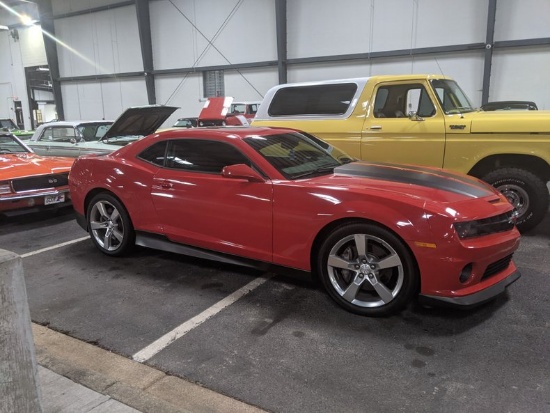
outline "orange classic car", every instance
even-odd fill
[[[68,183],[68,175],[74,160],[73,158],[55,157],[43,157],[36,154],[27,146],[12,134],[0,132],[0,213],[9,216],[29,212],[33,212],[43,209],[56,208],[70,204],[70,197]]]

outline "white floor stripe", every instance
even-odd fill
[[[24,258],[38,254],[51,250],[59,248],[64,246],[73,244],[91,238],[88,236],[80,238],[74,240],[65,242],[63,243],[57,244],[53,246],[45,248],[32,252],[31,252],[24,254],[20,254],[21,258]]]
[[[182,324],[133,355],[133,359],[140,362],[146,361],[165,348],[173,342],[218,313],[222,310],[258,287],[274,276],[273,274],[266,274],[261,277],[257,278],[225,298],[218,302],[201,313]]]

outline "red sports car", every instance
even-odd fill
[[[278,272],[286,270],[310,272],[318,276],[331,297],[346,310],[365,315],[384,315],[400,311],[416,294],[426,301],[471,306],[490,300],[521,276],[511,258],[520,240],[513,209],[504,196],[485,183],[467,176],[424,167],[359,162],[311,135],[290,129],[250,128],[194,128],[156,133],[108,155],[82,157],[76,160],[69,179],[73,203],[79,224],[90,233],[93,243],[105,254],[115,256],[125,253],[135,244],[158,249],[257,267]]]
[[[56,208],[70,204],[68,177],[74,159],[59,157],[44,157],[36,154],[22,142],[10,133],[0,133],[0,213],[8,216],[50,208]]]

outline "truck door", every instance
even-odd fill
[[[445,143],[445,125],[444,114],[439,110],[425,85],[418,82],[392,82],[380,83],[374,90],[374,96],[371,101],[369,115],[364,124],[361,142],[361,159],[372,161],[398,163],[403,163],[439,167],[443,166]]]

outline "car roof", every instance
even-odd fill
[[[202,139],[200,138],[219,137],[228,137],[241,139],[252,136],[265,136],[283,133],[293,133],[298,131],[288,128],[260,127],[221,126],[219,127],[203,127],[187,129],[183,128],[177,129],[169,129],[161,132],[155,133],[152,136],[159,138],[165,138],[169,139],[181,137]]]
[[[113,121],[111,120],[78,120],[74,121],[58,121],[48,122],[41,125],[42,127],[55,126],[70,126],[74,127],[76,126],[90,124],[94,124],[99,123],[97,124],[113,123]]]

